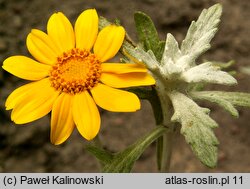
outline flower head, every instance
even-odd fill
[[[33,29],[27,38],[27,47],[30,53],[36,60],[23,56],[13,56],[6,59],[3,64],[3,69],[20,78],[33,81],[23,86],[18,88],[11,93],[6,101],[6,110],[12,109],[11,118],[16,124],[22,124],[34,121],[46,115],[51,111],[51,142],[55,144],[60,144],[66,140],[71,134],[75,126],[83,137],[89,140],[93,139],[98,133],[100,128],[100,117],[97,105],[104,109],[115,112],[132,112],[140,109],[140,103],[138,98],[135,94],[125,91],[117,89],[135,86],[151,85],[155,83],[154,79],[148,74],[146,69],[141,65],[133,64],[111,63],[106,63],[106,61],[114,57],[120,48],[124,39],[125,31],[123,27],[112,25],[107,26],[98,33],[98,16],[95,9],[88,9],[81,14],[76,21],[74,28],[64,14],[60,12],[52,15],[49,20],[47,26],[47,34],[37,29]]]

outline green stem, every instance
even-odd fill
[[[167,132],[159,139],[158,138],[157,145],[158,149],[157,153],[158,157],[158,167],[161,172],[169,172],[170,168],[170,167],[172,152],[173,141],[174,137],[173,138],[174,132],[174,124],[171,122],[172,108],[171,102],[167,94],[167,90],[163,83],[161,80],[157,80],[156,90],[161,104],[163,118],[162,125],[168,128]]]
[[[171,131],[167,132],[163,135],[163,148],[162,159],[162,163],[160,171],[163,172],[169,172],[170,168],[171,159],[172,153],[173,135],[173,132]]]

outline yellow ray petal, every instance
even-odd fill
[[[129,92],[116,89],[110,87],[99,83],[96,87],[92,88],[91,92],[94,99],[97,105],[104,109],[115,112],[133,112],[139,109],[140,109],[140,102],[138,98],[135,94]]]
[[[75,25],[76,44],[76,47],[82,49],[90,50],[93,46],[97,36],[98,32],[98,17],[97,13],[95,9],[88,9],[81,13],[81,14],[77,19]]]
[[[23,96],[19,98],[14,107],[11,114],[11,119],[17,124],[22,124],[34,121],[44,116],[50,112],[53,104],[60,92],[56,92],[50,85],[50,83],[49,79],[44,79],[38,82],[36,82],[32,87],[32,91],[31,89],[26,92]]]
[[[100,128],[100,115],[95,103],[88,92],[84,90],[84,92],[77,94],[74,96],[73,109],[73,118],[77,128],[80,133],[85,139],[90,140],[94,138],[98,133]]]
[[[117,88],[122,88],[138,86],[144,86],[151,85],[155,84],[155,81],[153,77],[147,73],[130,73],[122,74],[106,73],[102,73],[100,80],[105,84],[112,87]]]
[[[29,34],[27,37],[26,41],[27,47],[29,51],[32,55],[34,57],[39,61],[45,64],[53,65],[56,61],[57,57],[61,55],[61,53],[60,48],[56,46],[56,45],[48,35],[41,31],[36,29],[33,29]]]
[[[4,61],[2,68],[12,74],[20,78],[30,80],[39,80],[47,76],[48,76],[51,66],[43,64],[42,64],[34,60],[24,56],[11,56]]]
[[[139,64],[129,63],[103,63],[101,64],[102,72],[103,72],[120,74],[134,72],[147,72],[147,68],[146,70],[145,66]]]
[[[41,85],[44,84],[44,80],[40,80],[42,81],[32,82],[30,83],[22,86],[14,90],[8,97],[5,103],[6,109],[7,110],[13,109],[15,105],[22,101],[23,98],[25,98],[26,93],[30,93],[30,91],[35,91],[33,90],[37,88],[37,85]]]
[[[71,134],[74,128],[74,124],[72,112],[72,106],[73,96],[70,95],[65,93],[62,93],[56,100],[54,104],[53,103],[51,118],[51,136],[50,134],[51,143],[58,145],[62,143],[67,140],[67,139]]]
[[[73,28],[71,24],[67,18],[63,13],[59,12],[58,13],[54,13],[50,18],[47,25],[47,30],[48,34],[56,44],[59,48],[60,46],[61,53],[65,52],[75,47],[75,39],[74,32]]]
[[[96,42],[94,46],[94,53],[97,55],[101,62],[103,62],[114,57],[120,48],[123,42],[125,36],[125,32],[124,28],[120,26],[110,25],[101,30],[97,37]]]

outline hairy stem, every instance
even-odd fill
[[[167,89],[161,81],[162,80],[157,80],[156,89],[159,99],[161,104],[163,117],[162,124],[163,125],[168,128],[167,132],[159,139],[158,138],[157,145],[158,149],[157,154],[158,158],[158,167],[161,172],[169,172],[170,168],[171,159],[173,142],[174,128],[174,124],[171,122],[172,108],[171,102],[167,94]]]
[[[160,171],[163,172],[169,172],[170,168],[171,159],[172,153],[173,137],[173,132],[171,131],[167,132],[163,135],[163,150],[162,159],[162,163]]]

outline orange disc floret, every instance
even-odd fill
[[[50,80],[53,87],[57,90],[68,93],[73,94],[79,93],[85,90],[88,90],[94,87],[99,81],[101,74],[101,63],[94,54],[87,50],[82,50],[75,48],[67,52],[64,52],[63,55],[57,58],[57,62],[52,68],[50,75]]]

